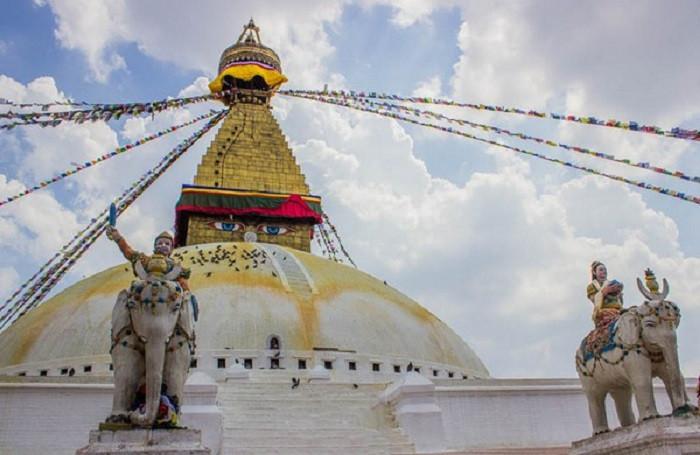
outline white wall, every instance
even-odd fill
[[[495,447],[556,447],[569,446],[572,441],[590,437],[592,430],[588,414],[587,402],[582,392],[578,379],[564,380],[500,380],[478,381],[479,385],[438,385],[435,390],[436,403],[442,409],[442,416],[448,448],[455,449]],[[655,390],[657,406],[660,413],[667,414],[671,412],[669,400],[662,385],[657,383]],[[608,417],[611,428],[619,426],[612,401],[608,396]],[[686,379],[689,397],[693,397],[697,379]]]
[[[87,445],[89,431],[97,428],[98,423],[104,421],[111,411],[112,384],[18,384],[0,384],[0,454],[74,454],[78,448]]]
[[[465,381],[437,380],[431,400],[437,405],[442,420],[446,449],[500,447],[567,447],[572,441],[588,437],[591,431],[586,402],[577,379],[557,380],[540,379],[522,380],[477,380]],[[76,449],[87,444],[89,431],[93,429],[109,414],[111,407],[112,384],[40,383],[0,383],[0,453],[4,455],[47,454],[73,454]],[[183,423],[187,420],[184,407],[190,404],[194,407],[213,404],[211,393],[206,391],[206,384],[201,383],[196,391],[186,392],[183,409]],[[411,397],[409,393],[397,392],[387,399],[393,407],[400,403],[411,404],[411,400],[425,401],[425,391],[420,389],[421,397]],[[656,389],[657,405],[661,413],[671,412],[664,389],[659,385]],[[688,394],[694,398],[695,379],[687,379]],[[611,407],[608,412],[611,427],[618,424]],[[208,409],[205,414],[197,418],[216,419]],[[417,437],[404,429],[410,438]]]
[[[74,455],[76,450],[87,445],[90,430],[96,430],[99,423],[104,421],[111,411],[113,388],[112,384],[29,383],[0,383],[0,455],[63,454]],[[201,380],[198,384],[186,384],[182,420],[184,425],[203,430],[202,438],[205,444],[217,451],[221,444],[221,416],[212,411],[211,406],[216,400],[216,385],[210,386]]]

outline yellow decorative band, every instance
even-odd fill
[[[268,193],[245,191],[236,190],[216,189],[205,188],[187,187],[182,187],[182,194],[215,194],[235,196],[239,196],[258,197],[278,199],[281,198],[289,198],[292,194]],[[308,202],[312,202],[321,203],[321,197],[306,195],[300,195],[301,199]]]
[[[269,87],[274,88],[288,80],[285,76],[275,69],[268,69],[254,63],[248,64],[241,64],[230,66],[222,71],[213,81],[208,84],[212,94],[223,90],[223,78],[228,75],[238,79],[248,81],[252,80],[255,76],[261,76]]]

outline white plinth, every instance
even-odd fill
[[[330,373],[327,369],[320,365],[316,365],[309,373],[309,380],[312,382],[330,382]]]
[[[628,455],[681,455],[700,454],[700,416],[689,415],[682,417],[663,417],[646,421],[627,427],[621,428],[586,439],[573,442],[570,455],[601,455],[605,454]]]
[[[250,374],[249,370],[245,369],[243,365],[239,363],[235,363],[226,369],[225,373],[226,381],[231,380],[247,380],[250,378]]]
[[[111,454],[172,455],[190,454],[195,455],[210,455],[211,451],[201,444],[201,430],[185,429],[133,429],[112,431],[106,430],[94,430],[90,432],[89,444],[85,447],[78,450],[75,455],[83,455],[98,454],[102,455]]]
[[[385,391],[380,394],[380,400],[393,408],[400,427],[405,434],[411,439],[415,447],[416,453],[434,453],[441,452],[447,449],[441,408],[437,404],[435,397],[435,383],[415,372],[409,372],[387,387]]]

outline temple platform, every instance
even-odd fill
[[[700,454],[700,415],[688,415],[680,417],[663,417],[646,421],[627,427],[621,428],[572,443],[571,455],[603,455],[607,454],[626,455],[681,455]]]
[[[101,454],[99,455],[115,454],[172,455],[210,455],[211,451],[202,445],[201,430],[184,429],[139,429],[117,430],[91,430],[89,438],[89,445],[77,450],[76,455]]]

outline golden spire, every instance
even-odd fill
[[[275,51],[263,45],[260,39],[260,31],[251,18],[250,22],[245,26],[236,43],[224,50],[219,61],[218,75],[208,86],[213,93],[228,90],[233,90],[237,89],[267,92],[267,98],[288,79],[282,74],[280,58]],[[228,96],[225,102],[231,102]]]
[[[229,83],[233,93],[225,100],[229,106],[229,112],[217,134],[198,166],[193,185],[183,185],[182,193],[176,209],[176,241],[177,245],[232,241],[258,241],[283,245],[309,252],[314,225],[322,222],[320,198],[309,194],[309,187],[279,125],[272,114],[269,99],[274,90],[261,78],[245,81],[243,69],[250,65],[255,72],[260,69],[259,62],[273,56],[277,61],[267,60],[273,70],[281,67],[275,52],[259,43],[259,30],[251,19],[236,43],[225,51],[222,56],[219,75],[210,87],[218,81],[225,85]]]

